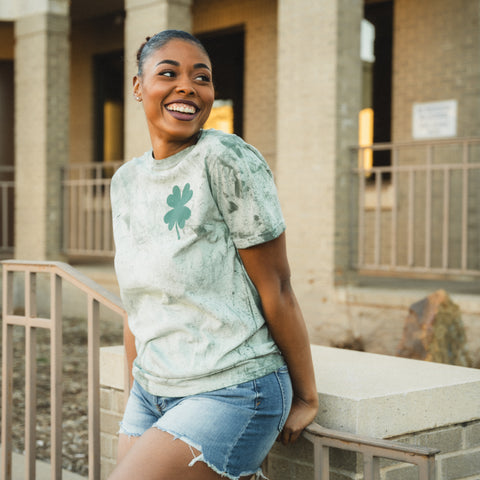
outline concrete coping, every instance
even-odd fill
[[[312,352],[320,401],[320,407],[316,422],[327,428],[378,438],[388,438],[406,434],[480,419],[480,370],[369,353],[312,345]],[[124,385],[123,358],[123,346],[101,348],[101,358],[100,381],[102,385],[122,390]]]

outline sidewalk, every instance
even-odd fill
[[[22,455],[17,453],[13,453],[12,458],[12,480],[25,480],[25,457]],[[37,460],[36,465],[36,476],[35,480],[51,480],[51,473],[50,464],[42,461]],[[62,476],[62,480],[85,480],[86,477],[83,477],[77,474],[64,470],[63,469]]]

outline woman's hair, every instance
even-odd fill
[[[151,54],[160,48],[166,45],[170,40],[181,40],[189,42],[195,45],[209,58],[208,53],[202,43],[194,36],[187,32],[179,30],[164,30],[151,37],[147,37],[145,42],[140,47],[137,52],[137,62],[138,70],[137,75],[142,77],[144,63]]]

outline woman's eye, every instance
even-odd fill
[[[171,78],[174,77],[174,72],[169,70],[167,71],[165,71],[159,72],[160,77],[161,76],[163,76]]]
[[[196,80],[199,80],[203,82],[210,82],[210,77],[208,75],[204,74],[199,74],[198,76],[197,74]]]

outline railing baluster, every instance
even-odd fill
[[[448,269],[449,257],[449,227],[450,213],[449,209],[450,199],[450,190],[449,186],[450,180],[450,171],[449,167],[444,169],[443,188],[443,214],[442,237],[442,267],[446,270]]]
[[[9,324],[6,320],[13,312],[13,273],[4,268],[3,273],[3,280],[2,335],[2,413],[1,446],[1,471],[3,480],[11,480],[12,476],[12,427],[13,383],[13,325]]]
[[[62,472],[62,418],[63,398],[62,394],[63,382],[62,359],[63,355],[62,348],[63,341],[62,340],[63,329],[62,322],[62,278],[57,274],[52,272],[50,278],[50,311],[51,318],[50,337],[51,389],[50,393],[51,403],[51,452],[52,480],[61,480]]]
[[[89,455],[89,479],[94,480],[100,478],[100,432],[98,426],[100,422],[99,414],[100,390],[99,367],[100,332],[99,325],[99,302],[89,295],[88,302],[88,413],[88,431],[89,445],[88,449]]]
[[[431,268],[431,254],[432,232],[432,165],[433,147],[429,144],[427,147],[426,174],[425,197],[425,268]]]
[[[330,462],[329,458],[330,450],[328,446],[324,446],[319,442],[314,442],[314,469],[315,471],[314,476],[315,480],[329,480],[330,476]]]
[[[36,328],[31,325],[31,320],[37,316],[36,301],[36,274],[26,270],[25,277],[25,442],[26,480],[35,480],[36,473],[35,469],[36,465],[36,417],[37,401],[36,392],[37,376],[36,353]]]
[[[375,260],[374,261],[376,265],[381,265],[381,241],[382,237],[381,233],[381,210],[382,178],[382,173],[377,173],[375,177],[376,198],[375,215],[375,226],[374,255]]]
[[[379,458],[369,453],[364,453],[363,458],[364,467],[363,468],[364,480],[380,480]]]
[[[8,196],[8,184],[1,182],[2,206],[2,242],[1,249],[8,249],[8,237],[9,229],[8,222],[9,218],[8,211],[9,213]]]
[[[397,239],[398,231],[397,227],[398,215],[398,207],[397,203],[398,199],[398,174],[397,170],[398,162],[398,149],[393,149],[392,156],[392,166],[391,175],[393,191],[391,222],[391,262],[392,266],[397,266]]]
[[[467,270],[468,233],[468,196],[469,192],[468,185],[468,171],[467,167],[469,162],[469,151],[468,142],[463,142],[462,167],[462,199],[461,242],[461,270]]]
[[[412,168],[408,172],[409,176],[408,193],[408,216],[407,235],[408,241],[407,248],[407,265],[411,267],[414,265],[414,223],[415,201],[414,191],[415,181],[415,172]]]
[[[365,261],[365,244],[364,240],[365,230],[365,181],[366,183],[365,175],[365,171],[360,168],[358,177],[359,185],[358,192],[359,190],[358,209],[358,262],[361,266]]]

